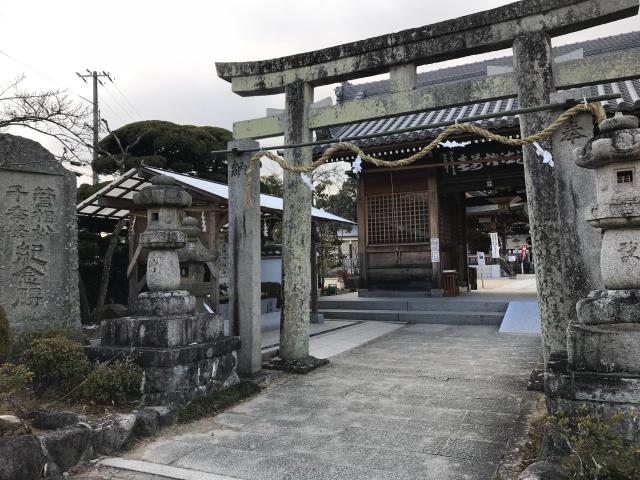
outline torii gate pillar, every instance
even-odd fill
[[[555,169],[541,161],[532,145],[523,147],[523,154],[527,199],[529,207],[530,225],[537,284],[539,305],[543,340],[543,351],[545,365],[551,351],[566,350],[565,337],[566,323],[564,319],[562,259],[562,243],[558,241],[560,233],[557,198],[557,182]],[[521,108],[549,103],[551,94],[555,91],[552,66],[553,62],[550,37],[545,31],[534,31],[515,38],[513,44],[513,59],[514,73],[518,88],[518,101]],[[546,110],[520,116],[521,136],[526,136],[539,132],[552,121],[552,111]],[[543,149],[551,151],[551,141],[546,139],[539,142]]]
[[[312,198],[311,189],[304,182],[300,173],[295,173],[284,170],[283,218],[283,307],[280,346],[280,358],[284,361],[296,361],[309,357],[310,263],[309,255],[311,240],[311,216]],[[284,117],[285,129],[284,139],[286,144],[297,144],[311,141],[312,132],[309,127],[309,110],[313,100],[313,86],[301,80],[297,80],[285,86],[285,113]],[[312,151],[310,147],[285,150],[284,158],[294,166],[309,165],[312,161]]]

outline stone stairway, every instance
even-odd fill
[[[465,300],[457,298],[366,298],[340,299],[336,298],[324,298],[319,300],[319,310],[328,319],[400,322],[414,324],[485,325],[500,325],[508,305],[509,301],[487,301]]]

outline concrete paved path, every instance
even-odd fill
[[[108,459],[104,465],[127,470],[108,468],[104,471],[116,479],[260,479],[316,480],[331,479],[388,479],[487,480],[492,477],[521,409],[521,402],[529,374],[539,356],[539,336],[498,334],[496,327],[477,326],[408,325],[331,359],[330,365],[304,376],[288,376],[258,396],[216,417],[176,427],[131,452],[122,459]]]

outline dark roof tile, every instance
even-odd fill
[[[461,121],[468,117],[483,114],[505,112],[504,116],[472,122],[488,130],[518,126],[518,119],[507,113],[519,107],[516,97],[507,99],[449,108],[379,120],[372,120],[330,129],[332,138],[336,139],[369,134],[383,134],[390,131],[389,135],[353,142],[362,146],[370,147],[422,140],[433,138],[445,128],[443,127],[398,134],[390,133],[394,130],[410,127],[433,124],[446,120],[456,120]],[[556,57],[581,49],[584,58],[619,51],[640,48],[640,32],[631,32],[624,34],[560,46],[553,49]],[[441,83],[448,83],[469,78],[485,76],[487,72],[487,66],[511,66],[513,57],[503,57],[484,61],[420,73],[417,81],[419,86]],[[623,98],[602,102],[607,112],[640,110],[640,78],[619,82],[613,82],[584,88],[584,95],[594,96],[619,92]],[[336,91],[339,103],[388,92],[388,79],[364,84],[343,83]]]

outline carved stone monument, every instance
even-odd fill
[[[0,142],[0,303],[5,309],[14,334],[17,338],[23,333],[44,328],[59,327],[72,337],[80,334],[80,322],[78,288],[77,230],[75,210],[76,177],[61,165],[50,152],[33,140],[2,133]]]
[[[143,369],[144,376],[141,388],[145,403],[185,402],[192,398],[208,394],[224,386],[237,382],[235,352],[239,346],[238,337],[223,337],[223,321],[219,314],[196,313],[196,298],[186,290],[180,290],[180,270],[178,250],[185,246],[187,239],[180,221],[180,210],[191,205],[191,196],[171,177],[159,175],[151,179],[152,185],[135,194],[133,200],[136,205],[147,208],[148,224],[146,231],[140,235],[140,244],[148,250],[146,278],[149,291],[140,293],[132,308],[134,316],[105,320],[102,325],[101,345],[90,347],[90,356],[104,361],[119,355],[126,356],[131,355]]]
[[[593,291],[577,304],[577,320],[570,322],[567,332],[567,360],[557,359],[552,363],[556,372],[550,372],[545,382],[552,410],[570,409],[573,401],[584,402],[592,406],[624,411],[629,407],[640,404],[640,133],[638,117],[617,115],[600,123],[599,134],[584,146],[575,150],[576,161],[579,166],[595,170],[597,185],[596,204],[591,206],[586,221],[603,231],[600,264],[605,289]]]

